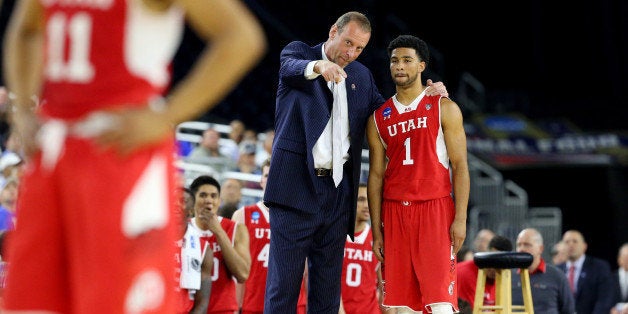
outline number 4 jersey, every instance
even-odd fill
[[[383,195],[386,200],[410,201],[420,201],[441,198],[451,194],[451,186],[449,170],[449,161],[440,120],[440,96],[427,96],[424,91],[408,106],[399,103],[395,96],[391,97],[379,108],[374,113],[374,120],[381,140],[385,148],[388,161],[384,177],[384,190]]]
[[[78,118],[88,112],[118,105],[144,105],[153,98],[161,95],[169,85],[171,74],[171,61],[180,43],[184,26],[183,19],[183,11],[174,6],[163,12],[153,12],[141,5],[141,1],[123,0],[87,0],[83,1],[41,1],[45,8],[46,38],[45,36],[44,82],[42,94],[42,110],[46,115],[66,119]],[[94,27],[97,25],[109,25],[106,27]]]
[[[243,298],[242,313],[258,312],[262,312],[264,308],[265,289],[268,270],[268,264],[270,236],[269,209],[260,201],[244,207],[244,222],[249,232],[250,237],[251,267],[249,276],[245,284],[245,290]],[[302,283],[302,286],[297,305],[301,308],[305,306],[306,302],[306,296],[305,287]]]

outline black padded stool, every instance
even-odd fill
[[[533,260],[533,256],[528,253],[512,252],[482,252],[474,254],[474,263],[479,267],[474,301],[473,314],[487,313],[523,313],[532,314],[534,313],[531,293],[531,289],[528,268],[531,264]],[[492,268],[496,269],[495,287],[495,306],[484,305],[484,295],[486,279],[485,268]],[[520,272],[524,305],[512,305],[511,272],[511,268],[519,268]]]

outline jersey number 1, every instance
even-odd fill
[[[411,148],[410,146],[411,142],[409,137],[407,138],[406,138],[404,142],[405,150],[405,157],[402,163],[404,165],[410,165],[414,164],[414,160],[411,157]]]

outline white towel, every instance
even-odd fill
[[[201,274],[202,254],[199,234],[195,228],[189,224],[188,225],[181,248],[181,263],[180,286],[181,288],[193,290],[199,290],[201,285]]]

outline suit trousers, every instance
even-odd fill
[[[308,313],[337,313],[340,302],[341,279],[345,241],[348,227],[351,194],[349,179],[345,176],[339,186],[335,187],[331,176],[314,178],[319,188],[319,203],[308,205],[320,207],[314,214],[297,209],[270,204],[270,214],[271,236],[264,313],[295,313],[306,261],[308,265]],[[345,175],[349,172],[345,165]]]

